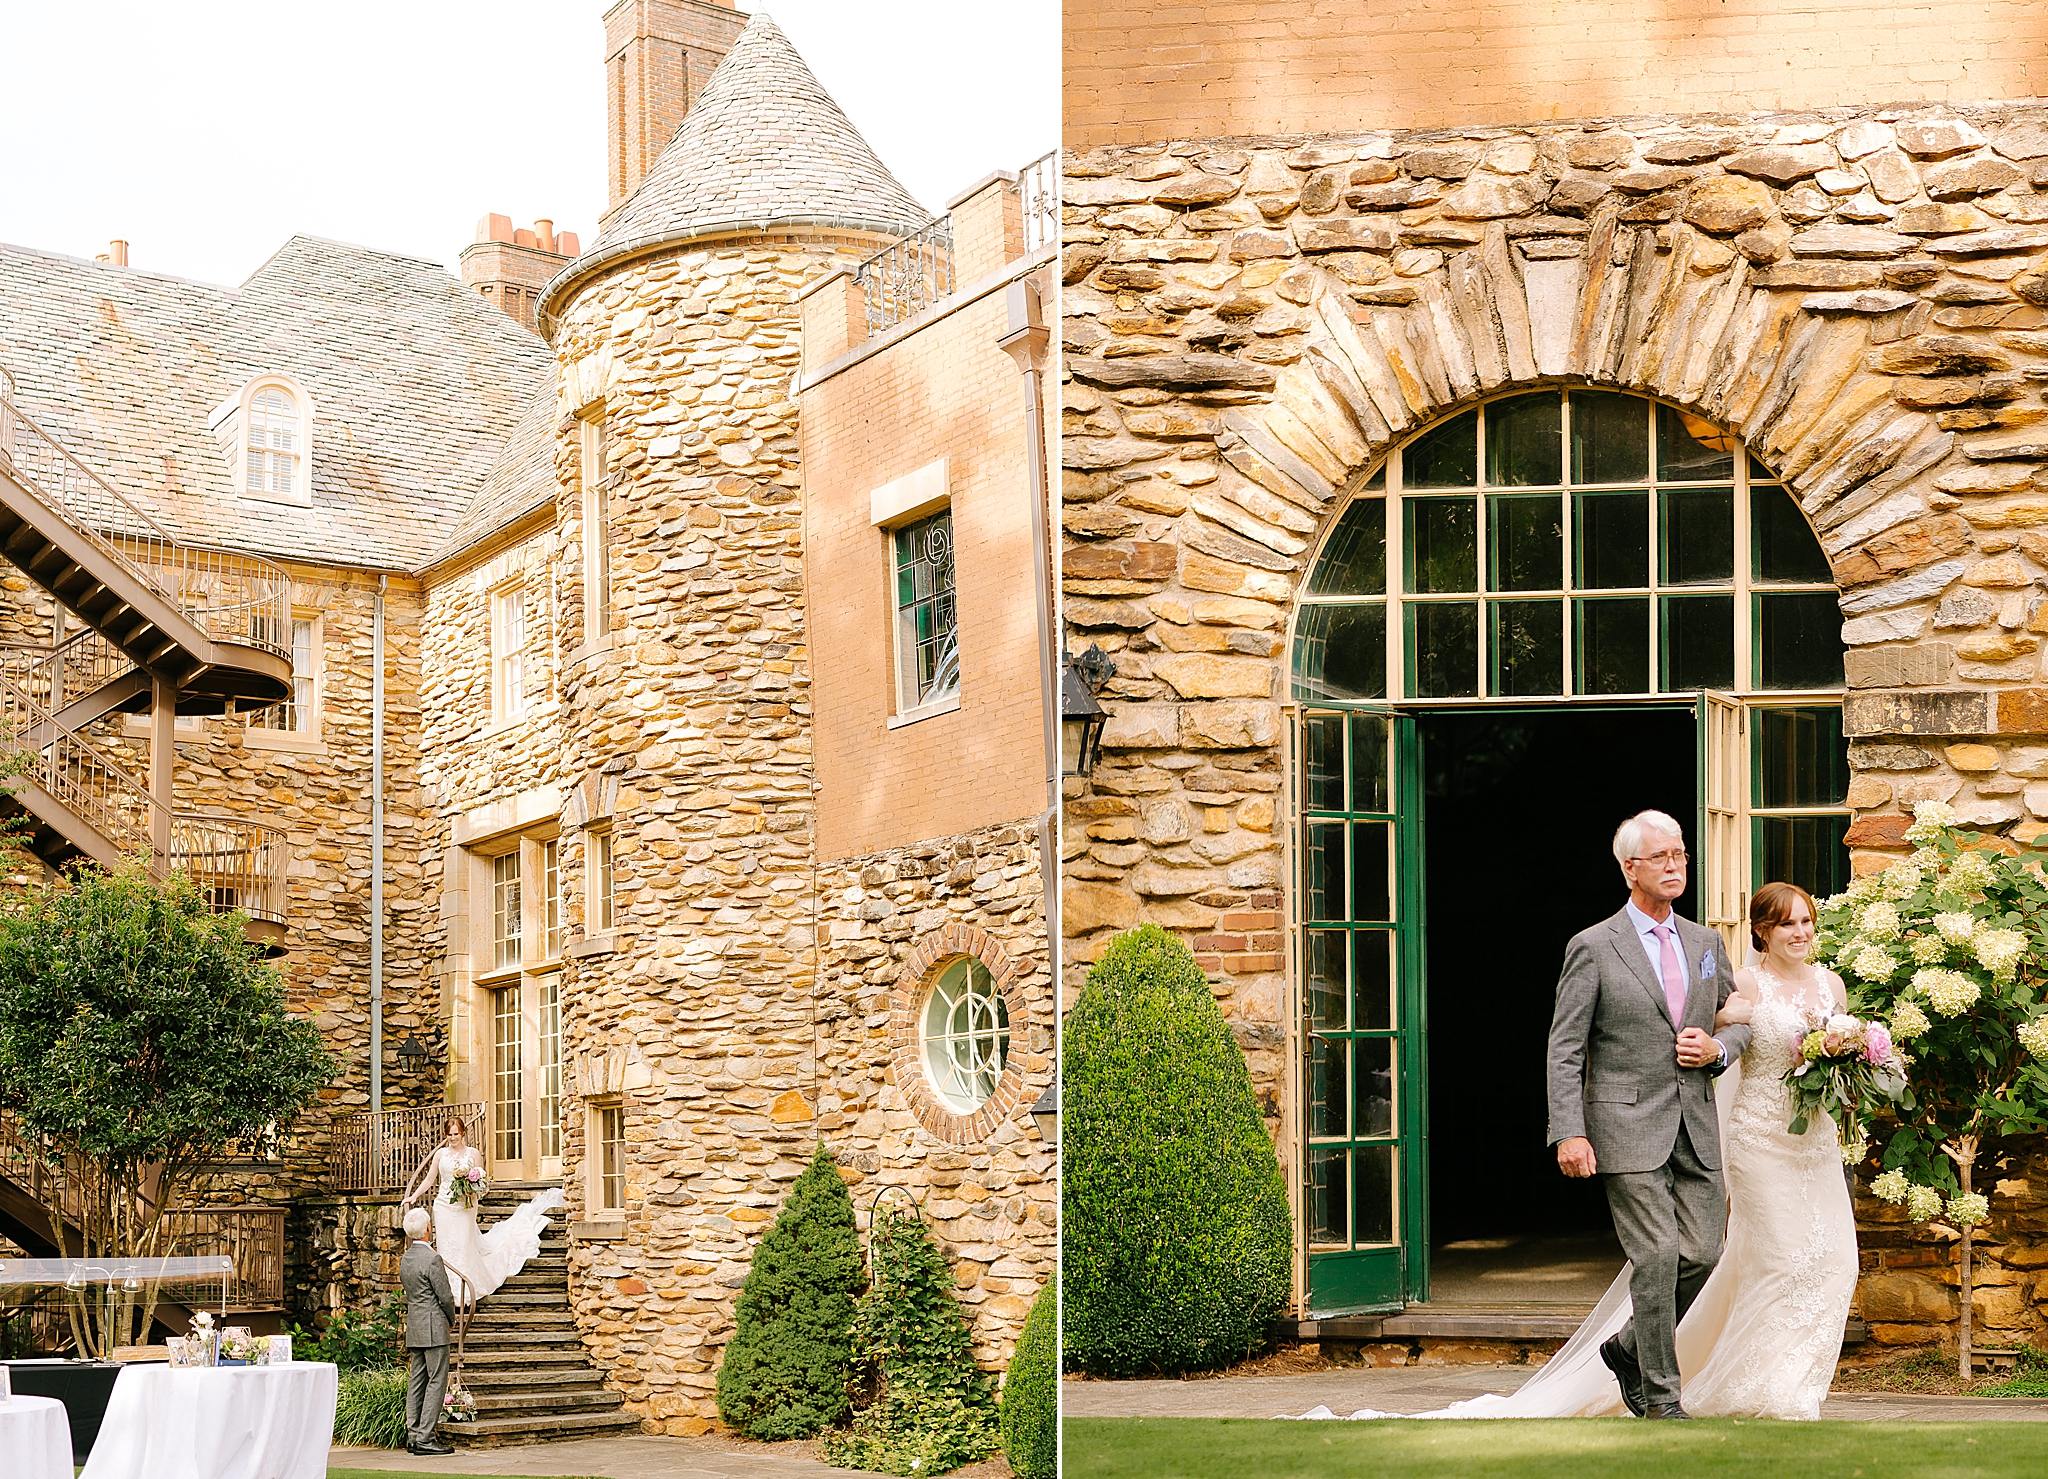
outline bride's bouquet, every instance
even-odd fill
[[[459,1380],[451,1380],[444,1394],[443,1409],[443,1418],[448,1421],[461,1422],[474,1421],[477,1415],[477,1404],[475,1398]]]
[[[482,1165],[472,1164],[464,1169],[458,1169],[451,1179],[447,1200],[450,1204],[473,1210],[489,1187]]]
[[[1834,1118],[1845,1146],[1860,1140],[1858,1109],[1881,1100],[1897,1103],[1910,1100],[1903,1064],[1884,1023],[1839,1013],[1810,1016],[1796,1047],[1796,1060],[1784,1077],[1790,1087],[1793,1113],[1788,1128],[1792,1135],[1804,1134],[1816,1112]]]

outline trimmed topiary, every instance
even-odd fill
[[[870,1229],[875,1281],[857,1311],[852,1338],[876,1384],[876,1399],[859,1413],[848,1433],[827,1435],[821,1446],[827,1461],[838,1466],[905,1476],[933,1476],[986,1457],[1000,1446],[995,1397],[990,1380],[975,1362],[972,1338],[953,1291],[955,1282],[947,1261],[915,1210],[899,1206],[879,1211]]]
[[[1019,1479],[1057,1479],[1057,1287],[1049,1281],[1041,1290],[1020,1332],[1006,1376],[1001,1396],[1001,1432],[1006,1457]]]
[[[748,1437],[771,1442],[812,1436],[847,1417],[852,1361],[851,1329],[857,1300],[867,1285],[851,1199],[832,1154],[821,1144],[808,1167],[797,1179],[775,1221],[757,1247],[735,1311],[735,1329],[717,1376],[716,1399],[722,1420]]]
[[[1282,1174],[1255,1100],[1243,1052],[1232,1036],[1192,953],[1179,938],[1149,923],[1117,938],[1093,968],[1064,1024],[1062,1076],[1062,1347],[1067,1369],[1114,1376],[1211,1368],[1243,1358],[1260,1347],[1291,1294],[1292,1226]]]

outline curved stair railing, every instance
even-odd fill
[[[128,674],[139,671],[131,658],[96,629],[87,627],[65,638],[53,648],[21,643],[0,643],[0,676],[6,677],[52,711],[58,713]]]
[[[184,543],[86,467],[19,408],[11,375],[0,367],[0,462],[32,495],[122,569],[184,613],[202,633],[213,640],[257,647],[290,658],[290,578],[284,568],[260,557]]]

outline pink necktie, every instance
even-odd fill
[[[1687,990],[1680,958],[1674,942],[1674,929],[1668,925],[1654,926],[1652,933],[1659,938],[1662,947],[1661,970],[1670,1014],[1674,1025],[1682,1026],[1686,1004]]]

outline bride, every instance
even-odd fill
[[[1816,1419],[1834,1374],[1859,1267],[1851,1203],[1836,1124],[1818,1113],[1801,1136],[1789,1133],[1791,1109],[1785,1077],[1812,1018],[1846,1010],[1846,993],[1839,975],[1806,962],[1814,940],[1814,901],[1799,886],[1776,881],[1756,891],[1749,914],[1751,944],[1761,958],[1734,976],[1735,989],[1714,1023],[1751,1022],[1751,1044],[1717,1091],[1730,1213],[1724,1253],[1676,1330],[1676,1344],[1687,1410],[1697,1415]],[[1527,1418],[1621,1414],[1626,1410],[1616,1380],[1598,1354],[1600,1344],[1629,1322],[1631,1269],[1625,1266],[1591,1315],[1552,1360],[1511,1396],[1488,1395],[1419,1417]],[[1354,1417],[1397,1416],[1367,1409]],[[1335,1416],[1320,1407],[1309,1418]]]
[[[564,1205],[560,1188],[547,1188],[485,1233],[479,1233],[475,1208],[462,1205],[451,1190],[455,1179],[482,1165],[478,1152],[467,1143],[463,1119],[451,1114],[444,1123],[445,1139],[424,1160],[407,1191],[402,1206],[409,1208],[434,1184],[432,1207],[436,1249],[458,1282],[457,1297],[467,1305],[494,1292],[538,1253],[548,1213]]]

